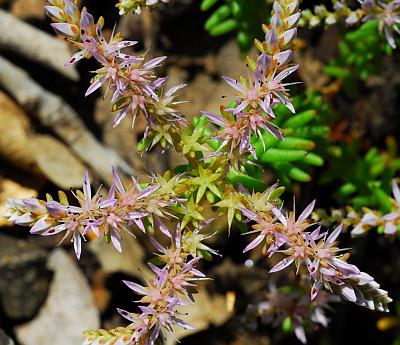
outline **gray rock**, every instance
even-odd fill
[[[24,240],[20,240],[1,234],[0,239],[0,303],[7,317],[14,319],[30,319],[34,317],[45,300],[51,278],[51,273],[46,267],[46,252]]]
[[[0,345],[15,345],[14,341],[1,329],[0,330]]]
[[[77,265],[76,259],[71,257],[62,249],[54,249],[48,259],[48,268],[53,270],[54,274],[49,290],[48,297],[43,307],[36,318],[30,322],[15,328],[18,343],[19,342],[23,345],[77,345],[82,343],[83,339],[83,331],[89,329],[96,329],[100,327],[100,320],[99,313],[95,304],[91,289],[85,277],[80,270]]]

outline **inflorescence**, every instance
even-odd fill
[[[318,25],[323,22],[327,25],[333,25],[343,18],[347,25],[354,25],[358,23],[376,20],[378,21],[379,30],[385,34],[387,41],[392,48],[396,48],[396,44],[393,35],[394,32],[399,34],[400,30],[397,26],[400,22],[400,1],[396,0],[391,0],[387,1],[381,0],[358,0],[359,8],[355,9],[351,9],[347,0],[332,0],[333,10],[331,11],[327,9],[325,5],[321,4],[314,7],[314,13],[309,10],[304,10],[303,12],[301,24],[313,27]]]

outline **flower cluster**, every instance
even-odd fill
[[[358,0],[360,7],[354,10],[351,9],[346,1],[340,0],[332,0],[333,6],[333,11],[330,11],[322,4],[315,6],[313,14],[310,10],[303,11],[301,24],[313,27],[319,25],[323,20],[326,25],[334,25],[340,18],[345,18],[346,24],[353,25],[360,22],[364,22],[373,20],[377,20],[378,22],[380,32],[384,32],[388,43],[394,49],[397,47],[393,36],[393,32],[400,33],[398,26],[400,22],[400,1],[396,0],[391,0],[387,1],[381,0]]]
[[[173,205],[179,200],[164,192],[159,184],[154,183],[146,187],[142,188],[136,179],[132,177],[133,182],[126,189],[114,168],[113,173],[114,181],[106,197],[100,194],[100,188],[94,195],[91,189],[89,177],[85,172],[83,184],[83,191],[77,191],[73,193],[79,206],[71,206],[64,192],[59,193],[59,201],[54,201],[49,195],[47,201],[35,199],[9,199],[6,204],[7,210],[5,214],[9,221],[19,225],[30,226],[32,234],[39,234],[43,236],[55,235],[59,233],[66,233],[61,241],[71,238],[73,242],[76,255],[79,260],[81,253],[81,242],[90,231],[98,238],[105,238],[112,243],[118,251],[122,252],[120,231],[125,231],[130,234],[129,227],[135,226],[142,231],[146,232],[146,226],[157,226],[163,229],[162,218],[170,215],[168,208]]]
[[[255,149],[250,144],[251,135],[254,134],[262,139],[262,132],[269,132],[280,140],[284,140],[280,131],[271,121],[275,118],[272,106],[281,103],[285,104],[294,114],[295,110],[289,99],[287,87],[291,83],[285,83],[284,79],[297,70],[298,65],[289,66],[293,54],[291,48],[297,32],[296,27],[301,15],[298,9],[298,0],[274,1],[270,26],[264,25],[265,41],[256,41],[256,46],[260,53],[256,60],[248,58],[249,73],[247,78],[242,78],[238,81],[229,77],[223,79],[238,93],[233,97],[234,103],[229,108],[221,107],[221,116],[208,112],[203,112],[210,122],[222,128],[214,136],[222,143],[216,153],[227,154],[232,166],[237,168],[239,162],[249,162],[247,157],[250,153],[256,159]]]
[[[248,219],[255,222],[252,233],[258,233],[257,237],[246,247],[244,251],[251,250],[263,242],[265,254],[271,257],[278,253],[284,254],[284,258],[271,268],[270,273],[282,270],[294,263],[296,267],[296,273],[299,273],[301,266],[305,267],[313,283],[311,290],[311,300],[315,299],[322,287],[340,296],[344,299],[373,310],[387,311],[387,304],[391,302],[386,291],[381,289],[371,276],[361,271],[355,266],[346,262],[349,255],[346,250],[339,248],[337,239],[342,229],[341,224],[331,233],[321,231],[321,227],[314,223],[309,219],[315,204],[313,200],[296,219],[295,210],[291,211],[285,215],[276,207],[268,205],[272,212],[266,212],[250,205],[241,210]],[[310,227],[316,227],[311,232]]]
[[[354,227],[351,231],[351,235],[355,237],[365,235],[370,229],[375,228],[381,228],[384,234],[388,236],[393,236],[397,234],[400,226],[400,190],[395,180],[392,180],[392,190],[394,198],[392,202],[394,211],[390,213],[383,215],[376,211],[366,209],[364,214],[354,225]]]
[[[173,333],[172,326],[176,325],[185,329],[194,328],[181,319],[177,308],[193,301],[192,294],[196,288],[194,281],[206,279],[205,275],[194,267],[201,258],[195,249],[194,253],[185,246],[185,237],[178,226],[175,232],[164,232],[171,237],[171,245],[167,248],[163,247],[153,236],[151,240],[158,252],[157,254],[163,266],[159,267],[149,264],[156,277],[146,282],[146,287],[130,281],[123,281],[129,288],[142,297],[138,302],[141,313],[137,314],[120,309],[117,310],[122,316],[131,322],[122,332],[115,334],[108,332],[102,335],[95,331],[85,331],[86,343],[91,344],[97,341],[103,340],[108,344],[129,344],[154,345],[162,331]],[[197,233],[202,229],[197,229]]]
[[[119,0],[119,3],[115,6],[118,7],[120,11],[119,12],[120,15],[125,15],[131,11],[132,10],[135,14],[139,15],[141,14],[143,9],[146,8],[152,9],[158,5],[159,2],[166,3],[166,4],[170,2],[170,0]]]
[[[319,326],[327,327],[329,320],[325,314],[325,310],[330,309],[329,302],[337,302],[337,297],[329,294],[326,292],[321,292],[312,302],[305,290],[300,288],[296,289],[289,287],[276,288],[275,286],[271,286],[264,300],[254,305],[249,306],[248,312],[255,313],[261,320],[261,324],[269,324],[276,327],[280,325],[284,326],[289,321],[288,330],[293,329],[296,336],[302,343],[306,343],[305,326],[314,326],[315,329]]]
[[[114,122],[114,127],[119,125],[122,120],[129,115],[132,119],[132,128],[137,117],[141,115],[147,122],[148,126],[145,134],[147,134],[151,127],[167,125],[173,126],[177,123],[184,123],[184,119],[177,111],[176,92],[186,85],[182,84],[169,89],[165,89],[167,78],[157,78],[153,69],[159,66],[166,58],[165,56],[154,58],[149,60],[146,55],[138,56],[122,53],[122,49],[134,46],[138,42],[123,40],[118,33],[112,32],[111,36],[107,42],[102,30],[104,23],[102,16],[95,24],[93,16],[84,8],[81,12],[71,0],[51,0],[45,8],[48,15],[55,21],[52,25],[56,32],[69,40],[79,51],[70,58],[66,65],[71,65],[84,58],[94,57],[102,67],[95,71],[96,75],[92,78],[92,82],[85,95],[89,95],[105,84],[106,92],[112,92],[112,110],[117,113]]]

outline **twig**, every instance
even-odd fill
[[[77,113],[59,97],[44,89],[33,80],[29,76],[25,71],[9,62],[9,61],[0,56],[0,83],[5,90],[29,113],[35,116],[40,121],[42,125],[51,129],[66,143],[77,156],[90,167],[105,181],[109,181],[110,177],[111,165],[120,168],[124,173],[133,174],[132,168],[114,152],[97,141],[91,132],[87,129]]]
[[[79,75],[74,67],[66,69],[63,64],[69,59],[71,53],[67,44],[63,41],[52,36],[28,24],[3,10],[0,9],[0,48],[12,52],[49,67],[69,78],[73,80],[79,80]]]

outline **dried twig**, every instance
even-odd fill
[[[126,173],[133,174],[131,167],[114,152],[100,143],[86,127],[75,111],[59,97],[44,89],[33,80],[29,76],[25,71],[0,56],[0,83],[5,90],[29,113],[37,117],[41,124],[53,130],[71,149],[77,156],[97,173],[103,180],[108,181],[110,177],[110,172],[111,166],[116,166]]]
[[[74,67],[66,69],[63,64],[68,60],[71,54],[67,44],[65,42],[50,35],[41,30],[37,29],[5,11],[0,9],[0,48],[7,50],[49,67],[69,78],[73,80],[79,80],[79,75]]]

